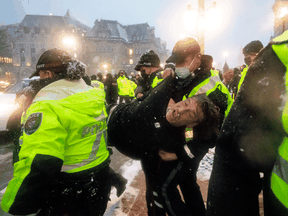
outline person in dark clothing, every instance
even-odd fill
[[[106,103],[109,104],[117,103],[118,95],[118,87],[117,82],[112,76],[109,72],[107,75],[107,77],[104,83],[104,87],[106,95]]]
[[[101,82],[103,82],[103,76],[101,72],[100,72],[98,73],[97,74],[97,80]]]
[[[170,100],[172,92],[174,88],[174,78],[170,77],[159,87],[148,92],[146,92],[145,97],[141,100],[136,100],[129,104],[110,105],[107,110],[109,113],[107,128],[109,143],[116,147],[122,153],[134,159],[140,159],[147,154],[147,152],[154,148],[159,149],[159,143],[164,139],[166,140],[173,139],[173,149],[176,144],[180,145],[179,136],[172,136],[168,139],[166,133],[173,132],[177,134],[174,127],[168,128],[169,125],[166,119],[166,109]],[[164,122],[167,126],[163,131],[159,122]],[[182,132],[182,128],[178,129],[178,134]],[[159,94],[153,95],[156,90]],[[168,151],[170,147],[166,147],[164,148]],[[145,139],[140,139],[144,135]],[[147,106],[151,108],[147,110]],[[119,136],[123,137],[119,140]],[[134,144],[138,142],[138,146]],[[144,124],[146,127],[142,128]],[[141,132],[139,129],[141,126]],[[153,129],[154,132],[150,131]]]
[[[198,186],[196,182],[196,173],[199,162],[206,153],[194,156],[188,155],[185,139],[185,131],[186,125],[193,122],[183,123],[179,125],[170,117],[178,117],[175,113],[177,109],[173,108],[166,116],[166,109],[170,100],[176,89],[182,91],[181,86],[176,84],[172,76],[168,77],[152,90],[144,95],[144,99],[127,105],[123,104],[112,107],[108,121],[108,131],[109,143],[112,143],[119,151],[128,156],[135,159],[140,159],[145,161],[143,168],[146,177],[147,197],[148,214],[153,215],[157,211],[156,215],[166,215],[166,211],[170,214],[176,213],[178,215],[191,215],[190,208],[183,203],[176,187],[181,182],[183,186],[188,182],[181,177],[186,176],[188,171],[188,177],[195,176],[190,183],[197,186],[192,186],[195,193],[191,196],[189,202],[193,203],[193,212],[201,211],[201,215],[205,215],[205,209],[201,193]],[[210,110],[216,106],[204,95],[201,96],[207,98],[203,104],[198,103],[201,107],[193,116],[195,122],[195,116],[200,118],[197,118],[194,126],[199,125],[195,131],[196,137],[199,132],[206,130],[206,137],[209,137],[207,133],[207,126],[211,127],[211,122],[208,124],[198,124],[204,120],[199,117],[199,110],[203,110],[207,119],[211,120],[212,115],[208,115],[205,110],[208,110],[207,104],[210,103]],[[177,166],[179,171],[173,178],[173,182],[169,182],[167,189],[167,195],[162,195],[160,186],[164,184],[168,176]],[[176,153],[178,160],[171,162],[161,162],[159,155],[159,149],[161,149],[161,154],[164,158],[170,152]],[[164,209],[152,210],[151,205],[162,205]],[[151,192],[159,194],[159,200],[149,197]],[[187,104],[193,100],[190,98],[185,101],[181,101],[180,104]],[[214,125],[218,131],[218,122],[214,122]],[[187,83],[191,81],[191,77],[188,77]],[[189,174],[191,168],[194,175]],[[202,151],[195,149],[194,153]],[[185,166],[181,167],[184,161]],[[218,113],[218,109],[213,111]],[[170,204],[166,204],[168,199]],[[179,109],[176,113],[180,114]],[[138,130],[141,126],[141,131]],[[186,117],[185,120],[190,119]],[[200,211],[199,208],[203,207]]]
[[[249,67],[247,74],[230,111],[221,129],[216,145],[214,161],[208,190],[207,211],[207,216],[259,216],[259,203],[258,198],[263,183],[259,176],[259,172],[264,172],[264,185],[269,187],[264,188],[264,209],[265,215],[288,215],[287,207],[277,207],[274,205],[276,200],[271,197],[271,189],[269,183],[273,166],[276,160],[278,149],[287,133],[284,131],[281,120],[285,102],[283,100],[286,96],[284,79],[287,69],[284,64],[280,61],[279,56],[275,51],[274,45],[280,47],[287,47],[287,36],[285,45],[283,42],[271,42],[263,49],[258,54]],[[282,192],[287,195],[287,190]],[[287,50],[284,52],[286,57]]]
[[[235,99],[238,91],[238,85],[241,78],[241,73],[239,69],[237,68],[233,68],[235,69],[230,69],[226,72],[223,74],[224,78],[223,82],[228,89],[230,93],[232,98]]]
[[[200,45],[192,38],[186,38],[179,41],[175,44],[171,57],[166,61],[167,63],[172,62],[172,70],[174,64],[176,74],[179,74],[183,79],[188,75],[190,71],[193,71],[192,81],[188,83],[185,83],[185,79],[179,80],[177,84],[187,86],[173,96],[173,100],[177,102],[193,96],[200,93],[205,93],[211,100],[215,106],[219,107],[220,111],[220,115],[218,127],[219,130],[225,117],[227,114],[232,104],[232,99],[227,88],[225,86],[220,80],[218,76],[212,76],[211,70],[213,59],[210,55],[200,55]],[[191,171],[186,173],[186,177],[187,181],[180,181],[179,184],[185,200],[190,208],[190,212],[196,215],[205,215],[205,206],[199,199],[195,199],[197,194],[195,191],[199,190],[199,187],[195,181],[190,181],[194,183],[194,184],[189,183],[190,180],[196,179],[196,172],[200,161],[204,155],[208,152],[209,148],[213,148],[216,142],[217,134],[211,134],[211,136],[207,136],[207,130],[195,127],[193,129],[193,139],[187,143],[189,150],[194,156],[193,160],[194,164],[191,168]],[[199,55],[201,60],[199,67],[193,68],[193,64],[191,62],[194,57]],[[198,202],[194,201],[198,200]]]

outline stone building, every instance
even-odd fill
[[[0,90],[1,88],[4,80],[5,84],[6,82],[11,83],[10,71],[13,70],[12,50],[12,42],[9,36],[9,32],[5,29],[1,29],[1,25],[0,28]]]
[[[88,26],[80,22],[71,16],[69,10],[64,16],[44,15],[26,15],[21,23],[6,25],[1,25],[0,29],[6,29],[11,40],[11,50],[13,63],[9,62],[12,66],[8,69],[12,76],[17,81],[30,75],[34,70],[39,57],[46,49],[59,48],[65,50],[73,56],[84,62],[87,66],[87,73],[90,75],[100,72],[109,72],[116,73],[120,69],[125,69],[129,75],[133,70],[142,53],[152,49],[158,54],[163,64],[170,54],[166,47],[166,43],[159,38],[155,38],[155,29],[146,23],[124,26],[116,21],[104,20],[96,20],[92,29]]]
[[[118,73],[119,69],[124,69],[128,75],[132,72],[135,72],[134,68],[143,53],[152,49],[157,53],[163,65],[169,56],[169,52],[166,47],[166,43],[159,38],[155,38],[155,27],[150,27],[147,23],[131,25],[122,25],[117,21],[106,20],[100,19],[102,20],[96,20],[92,29],[88,34],[86,38],[87,49],[88,69],[90,75],[99,72],[107,73],[105,72]]]
[[[35,69],[36,64],[39,57],[46,49],[57,48],[64,49],[72,55],[80,59],[81,59],[85,50],[83,50],[84,36],[92,29],[70,16],[69,9],[65,16],[43,15],[26,15],[21,23],[10,25],[0,26],[1,29],[5,29],[7,30],[12,41],[12,48],[11,48],[13,63],[13,68],[11,71],[16,78],[18,80],[29,76]]]

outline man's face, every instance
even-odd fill
[[[255,58],[256,58],[257,54],[258,53],[251,53],[247,54],[245,53],[244,55],[245,59],[244,57],[244,61],[249,67],[250,65]]]
[[[203,121],[204,117],[204,115],[198,104],[196,100],[192,98],[188,98],[187,100],[181,101],[177,103],[167,112],[166,117],[167,121],[173,126],[178,127],[190,125],[192,127],[196,126],[197,125]]]
[[[39,74],[40,78],[40,79],[53,78],[55,75],[55,73],[48,70],[40,70]]]

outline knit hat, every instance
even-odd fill
[[[40,57],[36,65],[36,71],[28,78],[32,78],[34,76],[39,76],[40,69],[41,70],[48,70],[52,71],[56,73],[60,73],[62,71],[67,67],[67,63],[72,61],[72,57],[67,53],[66,52],[55,48],[56,49],[51,49],[44,52]]]
[[[200,52],[201,50],[199,43],[194,39],[189,37],[186,37],[186,38],[179,40],[175,45],[173,49],[172,54],[166,61],[166,63],[177,63],[181,61],[191,54],[195,54]]]
[[[143,54],[140,58],[140,59],[134,69],[137,71],[140,71],[140,69],[142,66],[149,67],[156,67],[160,68],[160,60],[157,54],[152,50],[149,51]]]
[[[263,48],[263,44],[258,40],[254,40],[256,41],[252,41],[246,45],[243,49],[243,54],[246,54],[257,53]]]

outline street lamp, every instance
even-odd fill
[[[204,53],[205,43],[205,36],[204,32],[205,20],[205,14],[208,10],[212,8],[216,8],[217,4],[216,2],[213,2],[211,6],[205,10],[205,0],[198,0],[198,11],[193,10],[193,7],[189,4],[187,7],[188,12],[185,13],[183,17],[184,21],[184,27],[185,27],[187,31],[192,31],[195,29],[197,29],[197,38],[201,48],[201,53]],[[191,20],[196,20],[196,25],[195,22],[191,22]]]
[[[67,36],[63,36],[62,41],[61,39],[62,45],[66,48],[71,49],[75,49],[76,47],[76,41],[74,37],[69,35],[65,35]]]
[[[103,68],[106,70],[108,66],[106,63],[104,65],[103,63]]]

